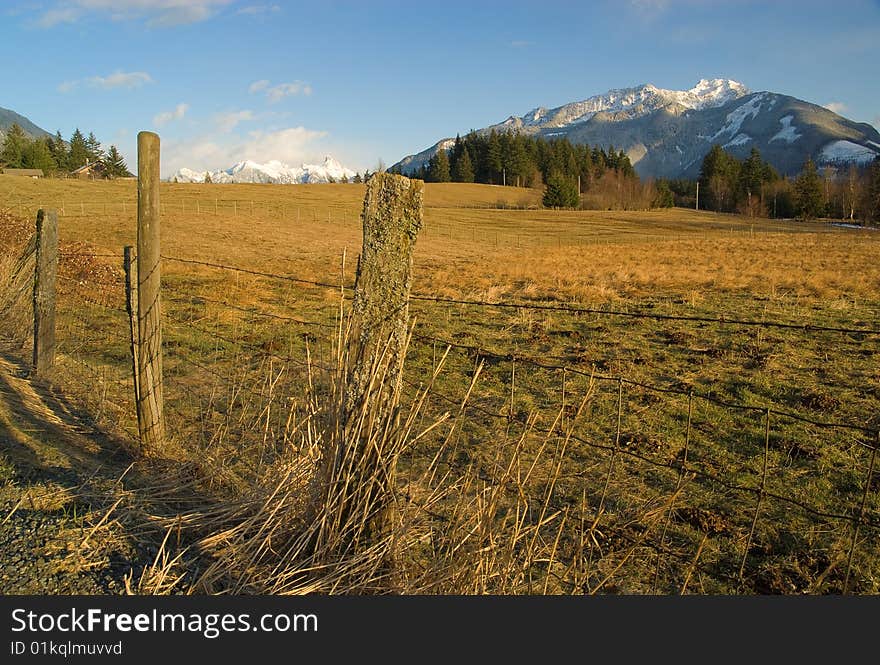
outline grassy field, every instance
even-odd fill
[[[872,330],[880,328],[879,233],[838,228],[825,223],[775,222],[695,211],[558,211],[537,209],[540,192],[486,185],[428,185],[425,193],[425,226],[416,246],[413,294],[459,300],[528,304],[573,303],[589,312],[411,301],[414,335],[407,359],[405,408],[429,382],[432,386],[412,421],[413,432],[441,423],[400,454],[401,527],[406,545],[395,589],[416,592],[829,593],[843,587],[863,594],[880,592],[880,560],[874,550],[880,516],[876,474],[866,488],[872,437],[860,429],[880,426],[880,345],[877,334],[733,325],[731,319]],[[166,394],[172,440],[160,456],[195,476],[201,494],[231,503],[276,475],[287,455],[310,455],[316,406],[333,397],[333,379],[320,369],[336,363],[340,290],[181,261],[194,260],[318,282],[351,286],[361,241],[359,218],[364,186],[164,185],[162,189]],[[106,429],[130,437],[136,430],[131,405],[127,329],[120,262],[123,245],[135,243],[136,184],[0,178],[0,206],[10,211],[0,243],[9,256],[27,237],[27,220],[39,205],[61,213],[59,367],[54,380]],[[210,535],[190,536],[226,567],[210,581],[216,591],[240,573],[251,590],[290,591],[290,583],[261,577],[232,560]],[[625,313],[727,320],[703,321],[626,317]],[[852,522],[863,504],[866,521],[855,534]],[[856,429],[824,427],[825,422],[849,423]]]

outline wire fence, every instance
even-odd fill
[[[424,321],[413,330],[403,381],[407,398],[413,398],[431,381],[422,416],[426,422],[452,412],[461,442],[443,463],[450,470],[476,465],[486,483],[497,475],[496,447],[520,440],[536,466],[542,447],[567,442],[552,495],[553,507],[567,514],[582,500],[593,511],[588,531],[605,590],[657,593],[693,589],[707,593],[875,593],[880,591],[880,559],[875,552],[880,519],[876,463],[880,429],[877,408],[849,410],[850,419],[820,418],[767,401],[746,401],[671,379],[662,381],[600,371],[588,361],[573,363],[567,357],[460,341],[463,331],[432,329],[447,308],[471,308],[489,322],[501,311],[534,311],[575,318],[586,315],[612,321],[636,319],[680,325],[713,325],[747,334],[755,328],[779,330],[811,342],[830,340],[875,354],[880,330],[866,326],[834,325],[722,316],[699,316],[589,307],[563,302],[525,302],[451,298],[415,291],[410,299]],[[229,473],[218,484],[229,493],[265,472],[273,460],[297,444],[303,424],[300,410],[329,387],[330,375],[338,368],[340,331],[345,323],[340,298],[350,300],[353,284],[308,279],[195,258],[163,255],[164,390],[169,430],[180,444],[199,450],[206,462]],[[58,369],[64,384],[90,387],[81,393],[87,412],[137,438],[129,329],[121,253],[61,251],[59,267]],[[408,453],[407,468],[419,469],[444,433],[439,429]],[[247,277],[244,283],[204,280],[192,267]],[[282,289],[296,288],[295,303]],[[877,406],[869,394],[863,404]]]

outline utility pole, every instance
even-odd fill
[[[696,197],[695,210],[699,211],[699,180],[697,180],[696,183]]]
[[[506,186],[506,169],[503,168],[502,172],[503,176],[503,185]]]

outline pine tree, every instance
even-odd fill
[[[55,162],[57,170],[67,170],[68,157],[66,144],[59,130],[54,136],[47,141],[47,144]]]
[[[658,208],[672,208],[674,204],[674,197],[673,192],[668,181],[663,179],[656,182],[656,194],[652,206]]]
[[[503,160],[501,140],[495,129],[490,132],[486,150],[486,167],[488,178],[490,183],[500,183],[503,166]]]
[[[475,178],[474,171],[471,158],[467,149],[463,148],[460,155],[455,163],[453,174],[453,180],[457,182],[468,183],[473,183]]]
[[[572,208],[578,206],[580,198],[577,190],[577,186],[569,179],[565,177],[559,172],[554,172],[548,179],[542,202],[545,207],[552,208]]]
[[[760,155],[759,149],[753,147],[748,158],[743,163],[740,169],[739,178],[739,189],[740,197],[745,200],[747,206],[748,214],[753,217],[755,204],[758,200],[762,185],[766,179],[767,171],[766,166]]]
[[[23,168],[25,150],[28,144],[28,139],[22,128],[18,124],[13,123],[6,134],[0,154],[0,162],[11,168]]]
[[[207,184],[212,184],[212,180],[209,171],[206,171],[205,174],[204,183]]]
[[[446,149],[439,148],[429,162],[428,171],[428,177],[430,182],[447,182],[451,181],[449,162]]]
[[[873,161],[869,170],[868,195],[868,203],[867,207],[869,216],[873,219],[875,223],[880,223],[880,156]]]
[[[518,186],[521,184],[521,179],[527,174],[530,165],[528,156],[523,142],[518,135],[509,135],[504,153],[504,158],[506,173],[506,180],[508,184],[514,184]]]
[[[103,161],[108,177],[129,177],[132,175],[129,171],[125,163],[123,158],[115,145],[111,145],[106,156]]]
[[[85,165],[89,162],[89,154],[85,138],[77,127],[71,137],[68,162],[67,166],[71,170],[75,170]]]
[[[361,176],[360,172],[356,172],[356,174],[354,177],[353,182],[359,184],[363,182],[362,176]]]
[[[22,166],[26,168],[39,169],[46,173],[54,171],[57,165],[48,146],[46,139],[37,139],[27,143],[24,150],[22,160]]]
[[[798,215],[804,220],[819,216],[823,210],[823,192],[822,183],[815,166],[810,158],[805,163],[802,171],[795,182],[795,203]]]
[[[85,140],[85,143],[88,156],[89,162],[95,162],[102,161],[104,157],[104,153],[100,143],[92,131]]]

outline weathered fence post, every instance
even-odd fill
[[[33,299],[34,324],[33,329],[33,368],[37,377],[44,374],[54,365],[55,345],[55,317],[56,283],[58,256],[58,235],[56,211],[39,209],[37,213],[36,222],[36,245]]]
[[[161,277],[160,270],[160,212],[159,189],[160,167],[160,140],[155,133],[143,131],[138,133],[138,222],[137,245],[137,309],[138,313],[137,384],[138,388],[137,403],[140,438],[143,448],[153,448],[163,442],[165,434],[163,407],[161,313],[160,294]]]
[[[140,394],[138,361],[139,357],[138,349],[139,345],[138,340],[139,333],[138,328],[136,291],[133,287],[134,281],[132,273],[132,246],[124,246],[123,265],[125,281],[126,310],[129,321],[130,347],[132,366],[134,397],[137,413],[139,434],[144,430],[142,423],[142,411],[139,405],[139,398]]]
[[[340,451],[343,456],[351,456],[345,466],[355,460],[367,480],[365,491],[369,515],[364,534],[372,542],[393,534],[391,507],[398,450],[385,448],[384,441],[373,441],[374,432],[363,426],[364,419],[371,420],[375,414],[393,421],[397,418],[396,401],[399,395],[408,333],[408,303],[412,280],[413,248],[422,223],[423,182],[394,174],[377,173],[368,181],[363,209],[363,247],[357,270],[349,343],[349,367],[344,398],[345,450]],[[384,565],[393,566],[393,555],[390,551]]]
[[[350,408],[365,395],[371,377],[380,371],[385,377],[385,390],[396,390],[400,382],[408,325],[408,303],[411,286],[412,254],[417,235],[422,225],[422,182],[393,174],[376,173],[367,184],[363,213],[363,247],[357,271],[352,312],[353,316],[351,341],[354,361],[349,379],[348,404]]]

